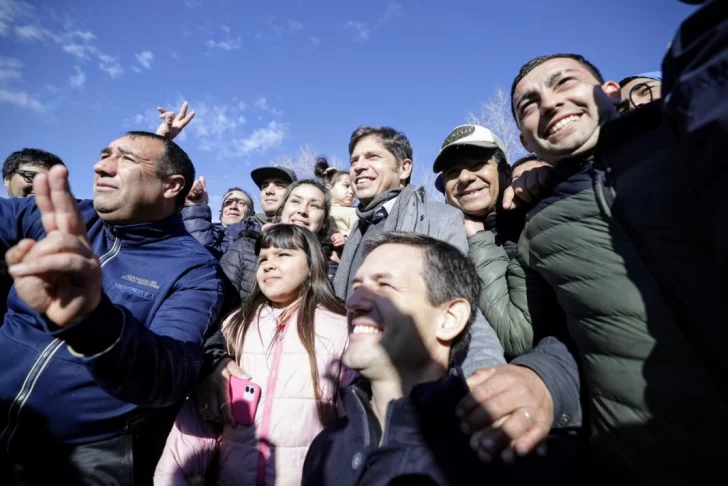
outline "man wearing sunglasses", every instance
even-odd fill
[[[64,165],[61,159],[54,154],[38,149],[26,149],[19,151],[13,152],[5,161],[3,165],[3,177],[5,186],[9,197],[27,197],[33,193],[33,180],[36,175],[40,173],[47,173],[51,167],[58,164]]]

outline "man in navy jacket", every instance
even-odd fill
[[[130,132],[103,149],[95,170],[93,201],[75,201],[70,191],[65,167],[59,166],[35,179],[35,198],[0,200],[0,243],[15,283],[8,299],[8,310],[0,333],[0,476],[29,484],[74,484],[79,477],[92,484],[142,484],[149,479],[171,422],[160,417],[174,415],[175,409],[195,384],[202,362],[202,343],[215,327],[223,300],[223,282],[217,261],[186,232],[178,212],[194,179],[194,168],[188,156],[175,143],[148,132]]]

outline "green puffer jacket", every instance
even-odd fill
[[[593,445],[603,467],[599,477],[644,484],[673,484],[696,480],[696,471],[719,473],[727,470],[728,426],[725,386],[728,381],[728,353],[722,352],[728,340],[728,316],[709,244],[692,237],[698,233],[692,213],[700,210],[681,189],[687,176],[679,170],[681,157],[662,121],[660,107],[656,104],[603,126],[598,151],[593,159],[561,162],[559,172],[569,171],[548,197],[529,213],[515,259],[510,261],[486,233],[470,239],[470,253],[486,286],[480,308],[497,333],[510,356],[527,352],[541,336],[567,330],[576,347],[590,404],[588,413]]]

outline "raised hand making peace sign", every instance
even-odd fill
[[[158,128],[156,134],[171,140],[178,136],[181,132],[194,117],[196,113],[193,111],[187,114],[188,103],[184,102],[176,116],[173,111],[168,111],[161,107],[156,108],[160,113],[160,118],[162,122]]]
[[[102,280],[100,264],[89,243],[85,226],[75,200],[69,189],[67,167],[56,165],[46,174],[40,174],[34,178],[34,191],[46,236],[38,241],[23,239],[5,253],[9,272],[14,279],[17,293],[30,307],[44,314],[57,325],[63,327],[94,310],[100,301],[102,290]]]

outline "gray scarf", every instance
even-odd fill
[[[367,238],[365,233],[376,211],[393,198],[398,198],[391,211],[384,221],[384,232],[398,231],[428,234],[429,226],[429,220],[426,213],[427,205],[426,193],[422,187],[416,189],[411,184],[403,188],[392,189],[378,196],[364,208],[360,207],[356,211],[360,219],[350,233],[345,246],[334,281],[334,289],[337,296],[345,300],[350,292],[348,286],[351,274],[356,272],[359,268],[351,268],[356,254],[363,251],[362,241]]]

